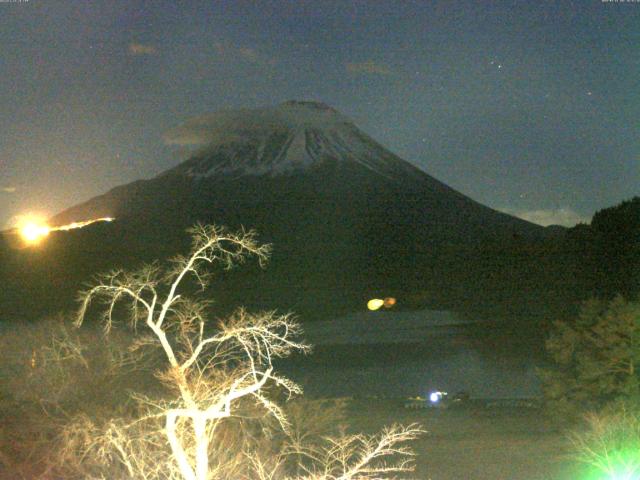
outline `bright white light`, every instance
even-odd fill
[[[50,228],[46,224],[40,223],[33,221],[29,221],[20,227],[20,233],[25,241],[29,244],[33,244],[37,243],[45,237],[50,234]]]
[[[380,299],[371,299],[367,304],[367,308],[372,311],[374,311],[379,309],[385,304],[384,300]]]
[[[38,214],[31,213],[29,214],[21,215],[16,217],[13,226],[21,241],[24,246],[31,246],[36,245],[49,235],[51,229],[47,223],[45,217]]]
[[[440,400],[442,396],[441,392],[432,392],[429,397],[431,402],[434,403],[438,403]]]

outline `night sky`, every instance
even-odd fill
[[[335,1],[250,2],[238,1],[167,2],[105,1],[0,0],[0,227],[8,225],[12,216],[30,211],[51,214],[124,183],[155,175],[186,158],[185,146],[165,145],[162,134],[193,116],[221,109],[270,105],[290,99],[322,100],[353,119],[362,129],[398,155],[479,202],[544,223],[572,224],[589,220],[594,212],[640,193],[640,2],[591,0],[569,1]]]

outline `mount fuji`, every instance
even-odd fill
[[[372,231],[390,228],[413,231],[403,249],[416,245],[414,240],[438,238],[467,242],[489,237],[540,234],[544,229],[528,222],[488,208],[452,189],[390,152],[360,130],[344,116],[324,103],[290,101],[275,107],[230,111],[196,118],[166,134],[177,143],[189,136],[207,144],[184,162],[152,179],[139,181],[116,188],[107,193],[64,211],[50,220],[55,224],[86,220],[99,216],[110,216],[127,221],[143,222],[150,218],[198,220],[228,220],[235,224],[246,213],[245,225],[253,218],[258,222],[253,226],[266,233],[276,227],[271,223],[288,223],[287,233],[294,234],[314,220],[314,230],[341,217],[344,230]],[[359,209],[357,218],[347,216]]]
[[[186,248],[184,229],[197,221],[258,230],[261,240],[273,244],[273,256],[267,271],[243,268],[240,273],[222,277],[217,298],[251,305],[283,308],[306,312],[345,311],[360,308],[369,296],[397,296],[399,303],[446,306],[480,287],[481,279],[469,270],[469,262],[481,244],[498,246],[518,242],[535,242],[552,234],[549,230],[479,204],[390,152],[355,126],[351,121],[330,106],[315,102],[291,101],[272,107],[229,111],[198,117],[167,133],[167,142],[203,145],[189,159],[155,177],[126,184],[64,211],[49,220],[54,226],[101,217],[116,217],[115,222],[57,236],[50,247],[73,261],[76,269],[64,286],[71,288],[97,269],[159,258],[164,258]]]

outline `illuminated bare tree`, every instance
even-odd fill
[[[299,458],[296,466],[297,474],[294,478],[298,480],[359,480],[397,478],[397,474],[414,471],[413,458],[416,454],[405,444],[418,438],[424,431],[418,424],[412,424],[407,426],[395,425],[386,428],[376,435],[353,434],[322,438],[320,442],[305,445],[297,444],[290,446],[290,453],[294,453]],[[254,472],[259,480],[275,480],[283,477],[278,475],[280,466],[285,462],[284,458],[263,460],[255,456],[251,458]]]
[[[301,393],[299,385],[274,373],[273,360],[296,351],[306,352],[310,347],[299,341],[300,327],[289,315],[278,315],[274,312],[251,314],[241,308],[215,326],[207,325],[206,319],[210,304],[205,300],[192,300],[183,295],[190,279],[204,289],[210,281],[210,266],[218,262],[228,269],[254,255],[262,265],[268,259],[269,247],[257,243],[254,232],[231,233],[220,227],[197,225],[191,231],[193,242],[190,256],[175,258],[167,271],[154,263],[132,273],[120,270],[99,277],[96,285],[80,294],[81,305],[76,320],[78,327],[82,324],[93,301],[101,302],[105,331],[110,331],[117,317],[126,312],[134,331],[144,325],[149,333],[136,341],[134,347],[159,346],[168,366],[156,375],[176,396],[176,401],[152,400],[137,394],[139,409],[133,421],[110,420],[101,425],[81,415],[63,431],[58,464],[79,466],[91,456],[95,465],[114,464],[116,469],[132,478],[155,479],[209,480],[213,478],[292,478],[290,473],[305,479],[347,479],[387,478],[398,472],[410,470],[409,450],[395,445],[414,438],[422,431],[415,426],[396,427],[383,431],[378,437],[344,436],[337,439],[326,438],[323,443],[305,443],[290,425],[285,413],[267,392],[285,392],[288,396]],[[221,422],[235,414],[243,401],[251,398],[267,411],[288,440],[260,451],[255,441],[243,444],[228,436]],[[157,453],[166,449],[161,443],[170,447],[171,459]],[[394,457],[398,462],[387,464],[384,457]],[[162,427],[153,423],[159,418],[163,419]],[[95,469],[84,477],[94,479]]]
[[[103,317],[106,331],[111,329],[119,302],[125,302],[134,329],[142,322],[152,334],[138,343],[155,343],[161,346],[170,367],[158,376],[164,383],[179,392],[179,405],[167,406],[165,423],[166,435],[176,462],[184,480],[205,480],[209,473],[209,442],[218,421],[231,415],[234,403],[244,397],[253,396],[287,429],[287,421],[281,409],[264,394],[264,388],[270,381],[290,393],[300,393],[300,388],[293,382],[274,373],[272,360],[297,350],[306,351],[309,347],[295,339],[300,329],[290,316],[277,315],[273,312],[253,315],[241,309],[219,325],[215,333],[208,335],[205,323],[208,302],[188,300],[178,293],[182,284],[189,275],[203,288],[209,283],[209,273],[205,267],[219,261],[228,269],[252,255],[264,264],[270,247],[257,244],[254,232],[231,233],[219,227],[198,225],[192,229],[193,243],[190,256],[174,258],[172,268],[166,273],[156,263],[133,273],[117,271],[101,277],[97,285],[81,293],[82,304],[77,317],[77,325],[82,323],[92,300],[101,300],[104,304]],[[184,434],[185,419],[191,424],[191,435]]]

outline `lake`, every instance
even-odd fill
[[[443,390],[452,393],[464,391],[477,398],[523,398],[541,396],[540,385],[534,369],[546,363],[540,347],[540,341],[532,342],[528,338],[505,335],[500,326],[461,319],[452,312],[424,310],[416,312],[361,312],[330,321],[313,322],[305,325],[305,339],[314,346],[314,353],[305,357],[299,355],[281,362],[279,368],[303,385],[306,394],[312,396],[363,396],[370,395],[391,397],[425,395],[434,390]]]

